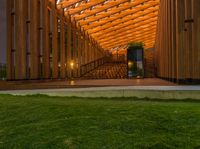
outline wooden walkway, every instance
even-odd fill
[[[105,79],[99,80],[101,79],[93,80],[55,80],[57,81],[49,80],[25,81],[8,81],[10,82],[4,81],[0,81],[0,90],[18,90],[37,89],[47,89],[66,88],[79,88],[96,87],[100,87],[119,86],[176,86],[176,84],[166,81],[159,79],[154,78],[152,79]]]

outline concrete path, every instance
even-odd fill
[[[40,94],[52,96],[69,97],[73,96],[80,97],[136,97],[141,98],[162,99],[189,99],[187,98],[194,99],[200,99],[200,86],[118,86],[116,87],[102,87],[82,88],[73,88],[53,89],[45,89],[25,90],[16,90],[0,91],[0,94],[22,95],[31,95]]]

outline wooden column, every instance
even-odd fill
[[[177,42],[176,46],[177,52],[176,54],[177,58],[176,56],[177,64],[177,81],[179,82],[184,79],[184,69],[185,65],[184,58],[185,53],[184,36],[185,33],[184,28],[185,30],[184,25],[184,14],[183,16],[184,12],[184,4],[182,0],[176,0],[177,4],[176,2],[176,29],[177,27],[176,34],[176,42]]]
[[[193,26],[193,52],[192,56],[193,58],[192,62],[193,68],[193,77],[196,82],[198,79],[198,83],[200,83],[200,54],[200,1],[198,0],[192,0],[193,8],[192,10],[193,14],[193,21],[194,19]]]
[[[82,65],[86,64],[85,58],[86,56],[86,44],[85,46],[86,43],[84,37],[82,39]]]
[[[170,0],[171,4],[170,7],[171,5],[171,38],[172,50],[171,48],[172,54],[171,53],[172,59],[171,60],[172,66],[172,80],[174,83],[177,77],[177,75],[176,71],[177,73],[176,69],[177,71],[176,56],[176,14],[175,16],[176,12],[176,1],[172,0]]]
[[[55,0],[53,0],[52,2],[53,6],[52,4],[53,9],[52,18],[52,56],[53,70],[52,68],[53,74],[53,78],[56,79],[58,78],[58,18],[55,8]]]
[[[85,43],[84,47],[85,51],[85,54],[84,61],[86,65],[89,61],[88,60],[88,49],[89,45],[88,47],[88,41],[86,37],[84,41],[85,42],[84,45]]]
[[[191,20],[192,18],[191,0],[186,0],[184,1],[185,5],[185,13],[184,15],[185,19],[184,23],[185,23],[185,50],[186,50],[185,55],[185,77],[186,79],[190,79],[192,76],[192,72],[193,66],[191,65],[192,55],[193,50],[192,47],[192,22],[187,22],[187,20]]]
[[[7,7],[7,66],[6,64],[7,68],[6,67],[7,71],[7,80],[11,80],[14,79],[13,72],[14,74],[13,70],[14,68],[12,60],[12,56],[13,42],[12,23],[13,25],[12,16],[14,16],[14,14],[12,14],[12,10],[14,6],[13,1],[14,0],[7,0],[7,5],[6,3]]]
[[[170,7],[170,0],[167,0],[167,17],[168,15],[167,19],[167,23],[168,29],[167,35],[168,47],[167,45],[168,51],[168,56],[167,54],[168,58],[168,63],[167,66],[168,64],[168,68],[167,79],[170,80],[171,78],[171,40],[170,42],[171,36],[171,26],[170,17],[171,19],[170,12],[171,12]]]
[[[73,50],[72,48],[73,52],[73,61],[74,65],[73,72],[73,77],[77,77],[77,34],[75,29],[73,29]]]
[[[61,60],[60,62],[61,66],[60,64],[61,70],[60,78],[61,76],[61,78],[65,78],[66,74],[64,73],[66,72],[65,69],[65,62],[66,64],[65,60],[66,62],[65,58],[65,54],[66,56],[65,51],[65,35],[64,22],[64,18],[61,18],[60,21],[60,50],[61,48],[60,54]],[[63,14],[63,11],[60,13]]]
[[[72,39],[71,34],[72,36],[72,31],[71,24],[72,23],[68,22],[67,27],[67,77],[70,78],[72,77],[71,63],[72,59],[71,54],[72,56],[71,49],[72,51],[71,47],[72,48],[71,46],[72,42],[71,44]]]
[[[81,66],[80,68],[81,64],[81,57],[82,53],[81,46],[81,36],[80,33],[78,37],[77,35],[78,40],[77,51],[78,49],[77,53],[78,51],[78,69],[77,67],[78,71],[77,69],[78,72],[77,77],[80,77],[80,70]]]
[[[39,40],[38,42],[39,36],[38,37],[39,32],[39,28],[38,15],[38,1],[34,0],[30,0],[31,5],[30,10],[30,57],[31,61],[30,72],[30,79],[38,79],[39,77]]]
[[[48,7],[48,0],[42,0],[42,6],[43,10],[42,8],[43,20],[42,18],[43,24],[43,75],[45,79],[49,79],[50,77],[50,39],[49,41],[50,37],[49,38],[50,30],[50,20],[49,11],[47,7]]]
[[[98,58],[98,53],[97,55],[98,49],[97,45],[95,45],[95,60],[99,59]]]
[[[92,44],[90,40],[88,50],[88,61],[91,62],[92,60]]]
[[[75,39],[76,43],[75,46],[75,56],[74,54],[75,58],[76,66],[75,65],[76,70],[75,73],[75,77],[78,77],[78,66],[79,68],[78,63],[79,63],[78,54],[79,53],[78,48],[79,36],[78,38],[79,34],[78,36],[78,32],[76,29],[76,34]]]
[[[197,75],[198,76],[194,76],[194,79],[196,79],[200,80],[200,68],[199,70],[200,66],[200,2],[199,0],[195,0],[194,4],[194,8],[193,8],[195,13],[194,18],[195,16],[196,24],[195,22],[196,32],[196,38],[193,40],[195,40],[194,51],[196,51],[197,55],[196,53],[196,58],[198,66],[194,65],[197,67],[194,69],[198,71],[196,71]],[[199,82],[200,84],[200,81]]]
[[[15,36],[16,42],[16,64],[15,75],[15,79],[20,79],[18,80],[25,79],[26,79],[26,12],[25,10],[27,6],[24,4],[26,4],[26,0],[17,0],[15,1],[16,15],[16,34],[16,38]]]

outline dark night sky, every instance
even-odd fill
[[[0,63],[5,63],[6,61],[6,51],[5,53],[6,49],[6,0],[0,0]]]

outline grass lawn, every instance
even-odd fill
[[[97,98],[99,99],[47,97],[39,95],[35,96],[18,97],[7,95],[0,95],[0,149],[63,149],[67,148],[94,149],[166,149],[200,149],[200,102],[190,101],[160,101],[134,100],[134,98],[115,99]]]

